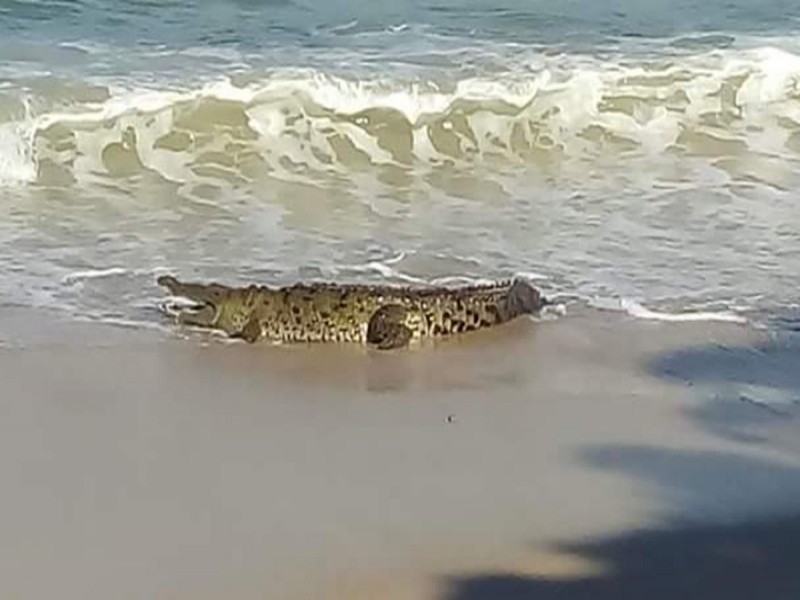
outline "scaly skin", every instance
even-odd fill
[[[230,287],[217,284],[183,283],[171,276],[160,276],[157,283],[167,288],[173,296],[184,297],[196,303],[195,307],[180,310],[177,315],[178,323],[220,330],[230,336],[253,342],[264,339],[274,342],[357,342],[381,349],[401,348],[417,339],[438,337],[495,326],[521,315],[538,312],[546,302],[534,287],[520,279],[485,286],[417,288],[365,285],[342,285],[322,283],[302,284],[278,288],[260,286]]]

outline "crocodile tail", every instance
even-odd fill
[[[515,278],[512,283],[505,301],[506,315],[508,319],[512,319],[520,315],[537,313],[541,308],[549,303],[533,285],[524,279],[519,278]]]

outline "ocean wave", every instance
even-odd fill
[[[241,74],[193,89],[114,92],[104,102],[74,102],[69,112],[52,110],[0,124],[0,184],[36,181],[48,185],[98,182],[153,173],[172,183],[203,186],[262,184],[265,178],[308,181],[328,176],[341,177],[372,170],[383,180],[401,184],[416,169],[475,167],[578,167],[575,172],[588,174],[587,163],[675,154],[700,158],[733,177],[760,178],[780,187],[788,182],[786,171],[800,156],[800,56],[778,48],[766,47],[744,50],[719,50],[696,55],[604,62],[555,56],[516,71],[454,80],[350,79],[312,70],[277,70],[267,75]]]

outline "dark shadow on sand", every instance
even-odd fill
[[[650,372],[657,376],[695,384],[734,383],[770,387],[793,391],[800,395],[800,337],[786,334],[774,337],[770,342],[751,347],[728,347],[717,345],[684,349],[661,356],[650,364]]]
[[[716,600],[800,600],[800,468],[791,463],[774,461],[746,454],[611,444],[580,449],[577,459],[592,468],[623,473],[634,483],[635,492],[651,496],[662,519],[651,529],[623,532],[611,537],[558,545],[556,552],[575,555],[605,568],[598,574],[562,578],[521,576],[493,573],[450,579],[446,600]],[[728,347],[711,344],[697,348],[688,348],[662,355],[646,365],[648,372],[659,378],[680,382],[692,389],[696,399],[683,413],[710,433],[739,442],[770,444],[771,429],[777,425],[800,428],[800,336],[785,329],[771,336],[764,344],[750,347]]]
[[[653,497],[667,524],[674,526],[715,523],[719,524],[734,523],[767,515],[800,513],[800,467],[739,453],[672,449],[633,445],[603,445],[582,449],[578,455],[580,461],[596,469],[621,473],[634,482],[641,491]]]
[[[648,365],[649,372],[657,377],[682,382],[695,388],[698,402],[685,410],[687,416],[708,431],[722,437],[744,443],[762,443],[768,441],[768,428],[793,420],[800,426],[800,335],[785,331],[774,335],[768,342],[750,347],[729,347],[714,345],[680,350],[657,358]]]
[[[800,517],[796,516],[735,526],[707,527],[683,530],[642,532],[572,548],[579,554],[602,561],[613,570],[608,575],[581,579],[550,580],[502,575],[486,575],[455,581],[445,597],[449,600],[752,600],[797,600],[800,596],[800,571],[797,557],[800,550]]]
[[[745,455],[639,446],[608,445],[580,451],[580,460],[591,467],[624,473],[663,507],[664,525],[650,530],[624,532],[612,537],[560,546],[556,549],[604,565],[603,574],[559,579],[490,574],[451,580],[447,600],[606,600],[675,600],[679,599],[726,600],[800,600],[800,468]],[[800,437],[800,338],[791,332],[772,335],[768,342],[750,347],[705,346],[680,350],[658,357],[646,367],[656,377],[680,382],[693,389],[698,401],[683,411],[688,418],[716,436],[750,444],[769,444],[771,427],[797,424]]]
[[[560,545],[556,550],[576,555],[605,567],[602,574],[552,579],[502,574],[489,574],[450,579],[446,600],[645,600],[753,600],[798,600],[800,591],[800,470],[763,460],[722,453],[662,450],[648,447],[603,447],[584,451],[583,456],[591,466],[621,471],[648,484],[655,484],[668,511],[665,526],[586,542]]]

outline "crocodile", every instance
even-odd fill
[[[398,349],[425,338],[436,338],[496,326],[522,315],[538,313],[547,301],[534,286],[520,278],[490,284],[461,287],[407,287],[379,285],[319,283],[302,283],[281,287],[256,286],[232,287],[215,283],[184,283],[169,274],[157,278],[157,284],[168,289],[172,296],[188,299],[192,304],[170,311],[180,324],[218,330],[233,338],[239,338],[251,343],[262,340],[280,343],[313,342],[355,342],[383,350]]]

